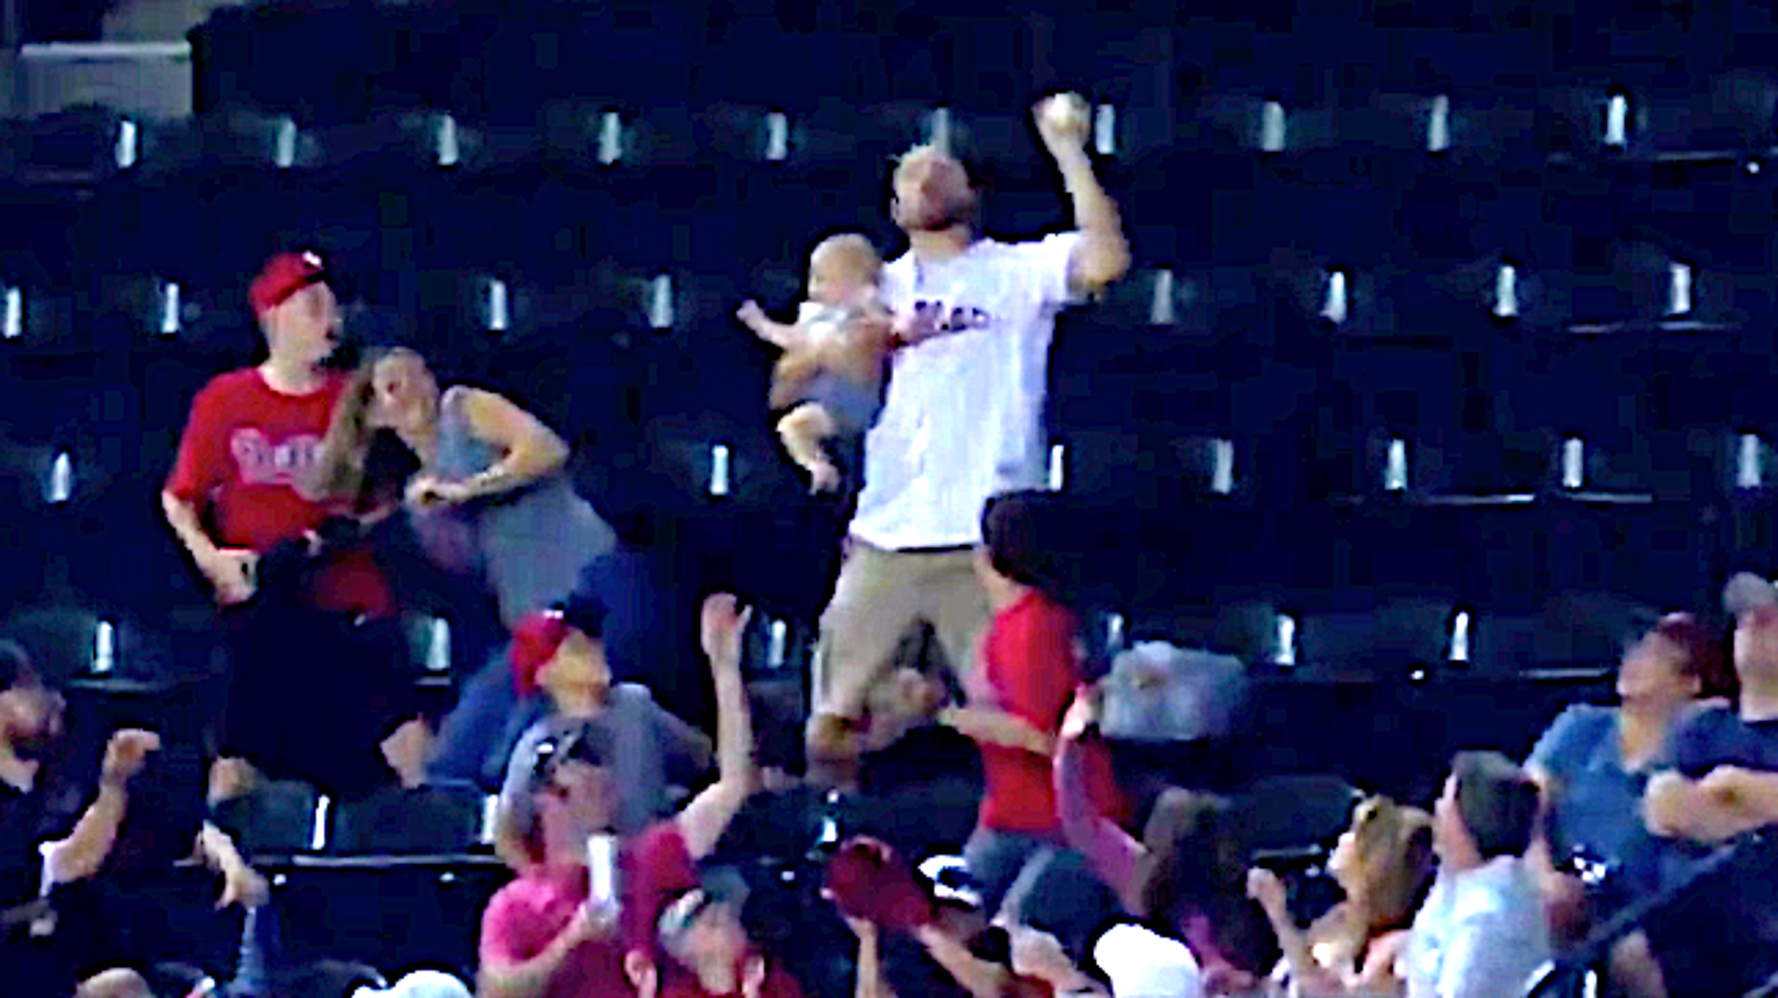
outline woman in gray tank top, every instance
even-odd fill
[[[416,535],[430,558],[451,572],[478,578],[495,596],[503,624],[509,630],[528,613],[567,601],[589,566],[617,549],[617,534],[575,490],[564,469],[570,454],[567,444],[539,419],[499,394],[459,384],[442,390],[420,353],[399,346],[368,357],[340,400],[324,443],[316,492],[332,496],[355,496],[361,491],[372,438],[380,431],[392,432],[418,460],[421,469],[406,483],[405,506]],[[462,687],[458,705],[441,726],[433,770],[437,776],[478,780],[491,764],[489,755],[512,744],[503,733],[523,730],[519,704],[506,673],[502,651]]]

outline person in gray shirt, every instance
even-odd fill
[[[1416,917],[1408,939],[1403,964],[1407,998],[1520,998],[1535,971],[1551,957],[1549,926],[1536,883],[1523,857],[1530,845],[1539,809],[1539,788],[1521,768],[1496,752],[1459,753],[1434,812],[1434,847],[1441,865],[1433,889]]]
[[[525,861],[511,830],[529,827],[531,797],[526,788],[541,754],[574,738],[590,738],[612,762],[613,784],[622,794],[615,804],[614,830],[621,835],[634,834],[670,810],[669,786],[692,783],[711,763],[711,743],[707,737],[657,704],[646,686],[613,682],[600,639],[604,609],[591,600],[578,600],[563,609],[538,612],[521,620],[515,629],[510,657],[515,688],[522,697],[540,692],[549,704],[546,713],[523,732],[507,764],[498,809],[496,847],[504,859],[518,867]]]

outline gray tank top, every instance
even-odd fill
[[[503,622],[510,628],[527,613],[565,600],[575,589],[585,566],[616,548],[616,533],[574,489],[566,474],[556,473],[518,490],[443,511],[413,513],[415,528],[431,556],[449,569],[481,573],[497,600]],[[501,456],[492,446],[474,436],[463,409],[464,390],[454,386],[441,396],[436,475],[451,482],[466,479],[491,467]]]

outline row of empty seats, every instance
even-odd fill
[[[847,166],[870,162],[919,142],[935,142],[972,156],[995,158],[1015,176],[1042,163],[1025,105],[953,108],[942,102],[883,103],[859,107],[836,101],[793,111],[797,97],[786,93],[783,103],[750,105],[714,101],[702,112],[650,103],[655,97],[550,103],[533,123],[492,122],[424,106],[381,112],[360,124],[303,126],[297,115],[239,110],[192,120],[144,120],[95,108],[5,124],[1,177],[54,183],[131,172],[162,173],[204,166],[365,169],[367,156],[387,165],[498,172],[528,163],[580,169],[672,167],[734,163]],[[1519,99],[1437,92],[1359,94],[1354,106],[1292,105],[1259,87],[1248,93],[1207,94],[1185,107],[1108,99],[1094,103],[1091,150],[1112,162],[1136,164],[1177,153],[1305,156],[1341,151],[1363,159],[1412,154],[1513,160],[1527,166],[1584,155],[1645,162],[1715,160],[1759,164],[1774,151],[1772,102],[1778,79],[1744,73],[1715,81],[1683,81],[1671,90],[1630,90],[1601,77],[1592,86],[1534,91]],[[1089,78],[1079,85],[1091,97],[1096,89]]]
[[[1609,670],[1626,642],[1667,607],[1603,593],[1562,592],[1541,606],[1488,604],[1453,593],[1380,585],[1364,592],[1226,592],[1215,602],[1188,598],[1135,605],[1107,600],[1088,618],[1093,646],[1108,657],[1129,643],[1156,638],[1242,657],[1256,676],[1339,677],[1385,681],[1463,676],[1498,678],[1566,677],[1578,669],[1595,676]],[[171,682],[217,678],[216,639],[195,611],[170,620],[152,620],[117,609],[48,607],[16,611],[0,625],[0,635],[24,644],[48,675],[101,693],[172,689]],[[479,668],[482,660],[472,621],[442,613],[407,615],[411,678],[447,699],[454,678]],[[746,673],[762,681],[799,680],[813,658],[814,622],[774,612],[770,600],[750,631],[745,657]]]

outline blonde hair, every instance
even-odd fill
[[[1357,852],[1358,874],[1364,885],[1364,919],[1366,934],[1383,932],[1409,923],[1433,872],[1430,815],[1421,809],[1399,805],[1387,796],[1377,795],[1365,799],[1355,811],[1351,828]]]
[[[865,236],[855,233],[842,233],[827,237],[816,245],[810,256],[810,267],[812,271],[826,262],[834,263],[862,282],[875,283],[880,275],[883,262],[875,247]]]
[[[377,429],[369,423],[376,368],[385,361],[393,359],[410,359],[424,366],[426,361],[418,352],[406,347],[392,347],[367,354],[352,374],[334,407],[315,468],[303,492],[310,501],[357,501],[362,498],[367,461]]]

